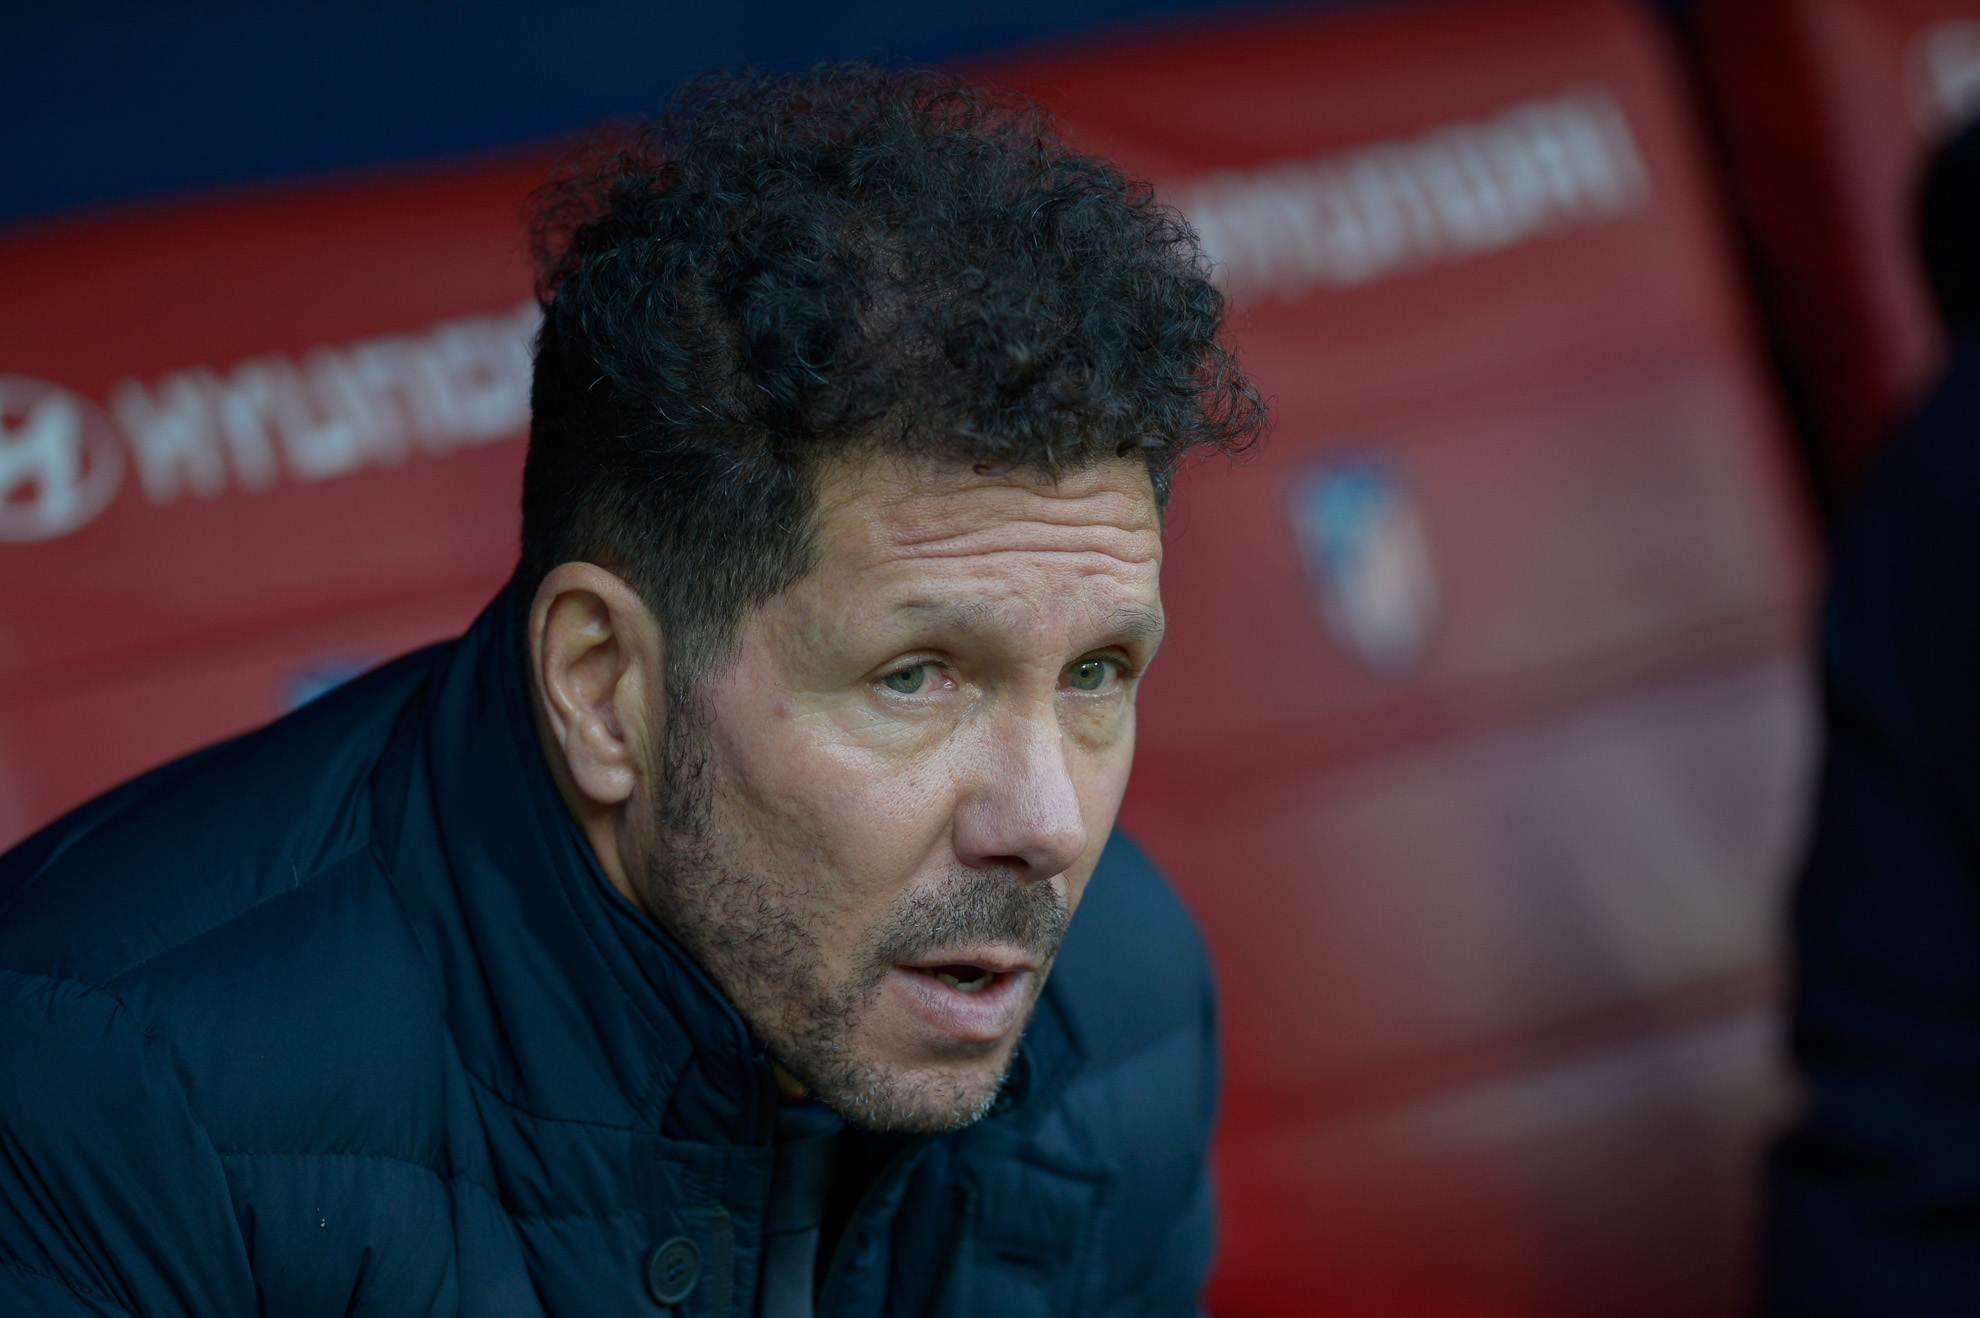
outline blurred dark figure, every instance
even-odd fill
[[[1934,302],[1955,339],[1969,339],[1980,327],[1980,120],[1976,120],[1935,155],[1921,190],[1918,224],[1920,254]]]
[[[1821,635],[1827,741],[1814,834],[1794,905],[1795,985],[1792,1050],[1808,1085],[1809,1108],[1774,1154],[1766,1313],[1778,1315],[1980,1315],[1980,124],[1971,125],[1937,155],[1922,191],[1918,235],[1932,293],[1957,344],[1950,367],[1924,405],[1881,455],[1840,539]]]

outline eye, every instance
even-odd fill
[[[900,694],[918,694],[929,685],[931,664],[922,663],[894,671],[884,676],[881,680],[888,689]]]
[[[1066,669],[1066,682],[1072,689],[1084,692],[1097,692],[1105,689],[1119,674],[1120,666],[1116,661],[1095,657],[1077,661]]]

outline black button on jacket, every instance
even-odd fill
[[[87,805],[0,858],[0,1313],[11,1315],[635,1315],[662,1312],[650,1287],[654,1251],[683,1239],[695,1247],[693,1287],[671,1312],[729,1318],[753,1314],[770,1167],[775,1089],[736,1012],[657,926],[610,888],[557,796],[530,726],[506,591],[462,639],[399,660],[260,731],[169,765]],[[832,1248],[820,1315],[1190,1314],[1212,1245],[1206,1151],[1216,1087],[1211,993],[1206,957],[1187,914],[1145,860],[1117,837],[1099,865],[1035,1016],[999,1112],[962,1132],[894,1143]]]

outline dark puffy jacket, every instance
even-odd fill
[[[1930,401],[1885,451],[1839,546],[1823,630],[1826,749],[1812,842],[1795,900],[1794,1053],[1807,1081],[1807,1104],[1773,1159],[1766,1313],[1784,1315],[1980,1315],[1980,335],[1968,335]]]
[[[731,1006],[657,926],[610,888],[557,795],[531,730],[506,591],[463,639],[397,661],[261,731],[184,759],[100,798],[0,858],[0,1312],[9,1315],[658,1315],[649,1264],[668,1242],[677,1315],[752,1314],[775,1102],[767,1067]],[[830,1259],[820,1315],[1182,1314],[1192,1312],[1211,1249],[1211,1201],[1204,1160],[1214,1101],[1214,1042],[1208,965],[1190,918],[1147,862],[1117,838],[1102,859],[992,1117],[936,1138],[862,1137],[856,1152],[880,1166]]]

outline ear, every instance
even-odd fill
[[[545,725],[554,770],[582,800],[572,806],[611,809],[631,799],[662,729],[647,726],[664,707],[663,640],[658,622],[635,590],[621,578],[596,564],[568,561],[546,574],[531,603],[528,642],[533,684]]]

